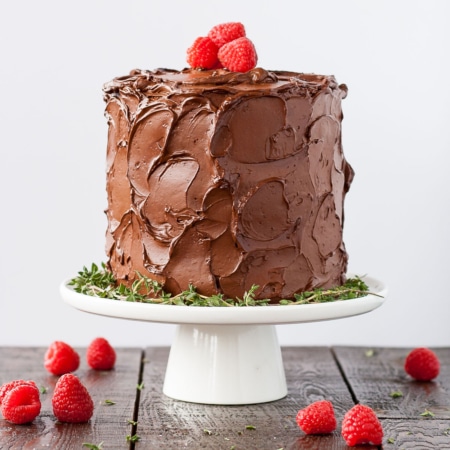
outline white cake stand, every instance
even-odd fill
[[[63,300],[68,304],[82,311],[116,318],[173,324],[179,325],[170,352],[163,389],[164,394],[174,399],[196,403],[230,405],[254,404],[277,400],[287,395],[287,389],[281,352],[276,332],[275,325],[322,321],[354,316],[370,312],[383,304],[387,294],[387,288],[382,282],[370,277],[363,277],[372,294],[356,299],[317,304],[234,307],[202,307],[148,304],[98,298],[75,292],[67,281],[62,283],[60,290]]]

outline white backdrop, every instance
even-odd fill
[[[90,263],[104,261],[104,235],[106,227],[105,158],[107,127],[103,114],[102,85],[114,77],[127,74],[132,68],[185,67],[185,50],[197,36],[206,34],[211,26],[225,21],[242,21],[259,54],[259,65],[265,68],[332,74],[350,89],[344,104],[343,140],[345,155],[357,173],[346,202],[345,242],[350,256],[350,270],[360,274],[367,273],[386,282],[391,290],[385,306],[364,316],[322,323],[278,326],[280,344],[301,345],[359,344],[373,346],[450,345],[450,298],[449,294],[450,216],[448,177],[450,145],[449,32],[450,2],[433,0],[416,1],[366,0],[278,1],[189,1],[182,0],[86,1],[27,0],[0,3],[1,158],[0,197],[1,210],[0,233],[0,345],[47,345],[58,338],[74,345],[86,345],[94,336],[104,336],[117,346],[167,345],[172,341],[174,326],[113,319],[80,312],[62,303],[58,293],[59,283]]]

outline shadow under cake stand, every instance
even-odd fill
[[[387,287],[380,281],[371,277],[364,277],[364,281],[368,286],[371,294],[361,298],[314,304],[235,307],[201,307],[149,304],[99,298],[78,293],[66,282],[61,283],[60,292],[64,301],[79,310],[110,317],[142,321],[177,324],[176,333],[170,351],[163,388],[164,394],[174,399],[195,403],[229,405],[237,405],[263,403],[280,399],[287,395],[286,381],[280,347],[277,336],[275,325],[314,322],[350,317],[370,312],[383,304],[387,294]]]

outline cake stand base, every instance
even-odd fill
[[[174,399],[203,404],[238,405],[260,403],[277,400],[287,395],[287,388],[282,358],[275,327],[271,325],[178,325],[174,341],[171,348],[163,389],[164,394]]]

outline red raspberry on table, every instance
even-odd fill
[[[429,381],[437,377],[440,371],[440,362],[436,354],[431,349],[420,347],[412,350],[407,356],[404,365],[405,372],[415,379],[421,381]]]
[[[41,408],[40,396],[38,388],[34,385],[30,384],[20,384],[7,391],[3,398],[1,406],[1,412],[4,418],[8,421],[15,424],[23,424],[31,422],[39,415]]]
[[[369,407],[365,405],[357,404],[346,413],[343,419],[341,433],[348,446],[353,446],[363,444],[381,445],[383,437],[383,431],[382,426],[373,410]]]
[[[81,382],[77,376],[69,373],[61,376],[56,383],[52,399],[53,412],[56,418],[61,422],[74,423],[80,423],[87,422],[92,416],[94,409],[94,405],[91,397],[87,389]]]
[[[212,69],[217,67],[218,63],[218,48],[214,42],[208,37],[198,37],[187,51],[187,61],[189,65],[193,68],[208,69]]]
[[[335,430],[337,425],[332,402],[325,400],[314,402],[298,412],[296,417],[296,421],[301,430],[308,434],[326,434],[331,433]]]
[[[257,62],[257,56],[255,48],[252,42],[246,37],[241,37],[226,44],[221,47],[218,52],[218,58],[223,67],[234,72],[246,72],[254,68]]]
[[[18,386],[23,385],[29,385],[33,386],[37,388],[35,382],[31,380],[27,381],[20,379],[16,380],[14,380],[3,384],[0,388],[0,406],[2,403],[3,399],[8,392],[12,389]]]
[[[79,354],[69,345],[61,341],[54,341],[49,347],[45,355],[44,362],[45,368],[51,373],[57,376],[72,372],[78,369],[80,361]]]
[[[114,349],[105,338],[99,337],[91,342],[87,349],[86,356],[88,365],[92,368],[98,370],[109,370],[113,368],[116,360],[116,353]]]
[[[239,22],[229,22],[221,24],[215,26],[209,31],[208,36],[216,45],[219,48],[225,44],[246,35],[245,28],[243,24]]]

